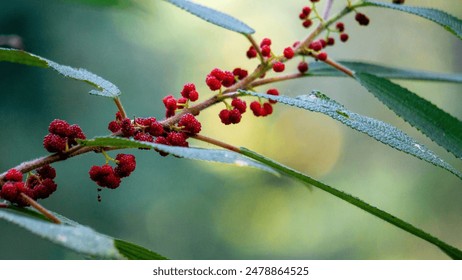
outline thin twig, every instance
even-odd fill
[[[201,135],[196,135],[192,137],[198,140],[212,144],[238,153],[241,153],[241,151],[239,148],[216,139]]]
[[[50,220],[56,224],[61,224],[61,222],[57,217],[52,214],[45,208],[38,203],[30,197],[24,193],[21,192],[20,194],[22,199],[24,199],[30,206],[34,208],[41,213]]]

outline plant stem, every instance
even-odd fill
[[[20,193],[21,197],[32,207],[34,208],[42,214],[53,222],[57,224],[61,224],[61,221],[33,199],[24,193]]]
[[[240,153],[240,148],[233,146],[224,142],[220,141],[216,139],[201,135],[194,135],[196,136],[192,136],[192,138],[218,146],[235,152]]]
[[[306,77],[307,75],[300,73],[294,73],[285,75],[282,76],[272,77],[264,79],[257,80],[251,83],[249,86],[251,88],[267,84],[271,83],[284,81],[286,80],[290,80],[298,78]]]
[[[127,115],[124,109],[119,97],[117,97],[113,98],[113,99],[117,107],[119,112],[120,112],[122,118],[126,118],[127,116]]]

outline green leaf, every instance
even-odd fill
[[[462,21],[459,19],[443,11],[431,8],[418,7],[414,7],[403,5],[373,1],[365,0],[363,4],[358,5],[357,7],[364,6],[371,6],[388,8],[401,11],[419,16],[432,21],[440,25],[445,29],[455,35],[460,39],[462,39]]]
[[[450,257],[454,259],[462,259],[462,251],[442,241],[428,233],[394,216],[353,196],[335,188],[325,184],[297,171],[249,150],[245,148],[241,148],[241,153],[255,160],[265,164],[281,173],[301,182],[316,187],[341,199],[348,203],[353,205],[381,219],[418,237],[435,245]]]
[[[433,164],[450,172],[462,179],[462,174],[423,145],[418,143],[412,138],[392,125],[383,122],[375,119],[357,114],[348,110],[342,105],[319,92],[315,91],[308,95],[299,96],[295,98],[284,96],[276,96],[240,90],[241,93],[277,101],[289,105],[294,106],[311,111],[321,113],[330,117],[356,130],[366,134],[378,141],[388,145],[398,150],[409,154]]]
[[[51,68],[66,77],[86,82],[96,88],[96,90],[91,90],[90,93],[91,94],[114,98],[120,95],[120,91],[114,84],[82,68],[74,68],[69,66],[61,65],[55,62],[21,50],[2,48],[0,48],[0,61],[3,61],[28,65],[46,68]]]
[[[125,241],[117,239],[115,239],[114,242],[115,246],[121,254],[125,257],[130,260],[166,260],[168,259],[158,254],[138,245]]]
[[[231,16],[216,10],[201,5],[187,0],[164,0],[206,21],[224,28],[233,31],[244,34],[252,34],[256,31],[244,23]]]
[[[78,140],[80,145],[87,146],[96,146],[118,148],[137,148],[154,149],[171,154],[175,156],[189,159],[207,161],[231,164],[239,166],[244,166],[253,167],[273,174],[278,175],[274,170],[242,155],[238,153],[226,150],[210,149],[187,147],[182,147],[170,146],[147,142],[142,142],[125,138],[115,137],[99,137],[89,140]]]
[[[446,149],[457,157],[462,159],[462,122],[439,108],[430,102],[418,96],[414,93],[405,88],[386,79],[382,78],[366,73],[356,73],[355,77],[357,81],[389,108],[399,116],[418,129],[438,144]]]
[[[105,7],[112,7],[123,8],[131,6],[134,4],[132,0],[67,0],[65,1],[71,2],[75,2],[90,5]]]
[[[352,61],[339,61],[339,63],[356,72],[363,72],[372,74],[380,77],[392,79],[419,80],[427,81],[446,82],[462,83],[462,73],[451,74],[447,73],[438,73],[425,71],[413,70],[391,67],[375,64]],[[318,76],[339,77],[348,77],[346,74],[330,66],[323,62],[312,62],[310,64],[310,68],[308,75]]]
[[[147,259],[158,260],[166,258],[156,253],[137,245],[125,241],[119,240],[97,232],[90,228],[79,224],[78,223],[58,214],[53,213],[63,224],[55,224],[50,222],[39,213],[26,208],[21,208],[9,205],[8,209],[0,209],[0,218],[17,225],[45,239],[81,254],[94,258],[103,259]]]

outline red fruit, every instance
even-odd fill
[[[108,125],[108,129],[113,133],[117,133],[121,128],[121,126],[119,122],[117,121],[111,121]]]
[[[283,72],[285,68],[285,67],[284,63],[278,61],[274,63],[272,67],[275,72]]]
[[[41,167],[36,170],[37,174],[43,179],[54,179],[56,176],[56,170],[51,166],[47,164]]]
[[[185,138],[187,138],[184,133],[180,132],[170,132],[167,134],[167,138],[166,138],[169,144],[173,146],[177,146],[188,147],[189,145]]]
[[[319,0],[309,0],[313,3],[319,2]]]
[[[243,100],[238,98],[234,98],[231,103],[231,105],[241,113],[241,114],[246,112],[246,102]]]
[[[177,109],[177,102],[175,98],[171,95],[169,95],[163,98],[163,102],[167,110],[173,111]]]
[[[21,182],[6,182],[1,188],[0,193],[0,197],[11,202],[16,202],[19,197],[19,195],[20,191],[18,189],[16,185],[16,183],[23,183]]]
[[[306,16],[308,16],[311,12],[311,8],[307,6],[306,6],[302,8],[302,13]]]
[[[77,143],[75,139],[86,139],[86,137],[79,125],[73,124],[75,125],[71,125],[68,130],[68,143],[70,146],[78,144]]]
[[[357,13],[355,16],[355,20],[361,25],[366,26],[368,25],[370,21],[369,18],[365,15],[361,13]]]
[[[188,98],[189,100],[189,96],[190,92],[195,91],[196,89],[195,85],[192,83],[188,83],[184,85],[182,91],[181,90],[181,94],[184,98]]]
[[[49,133],[44,138],[43,142],[44,148],[48,151],[52,153],[65,151],[66,147],[67,139],[59,136],[55,134]]]
[[[308,19],[304,20],[302,23],[303,27],[308,28],[313,25],[311,24],[313,23],[312,20]]]
[[[319,39],[320,44],[321,42],[322,48],[324,48],[328,45],[327,44],[326,40],[322,39]]]
[[[8,170],[5,176],[5,180],[8,181],[18,182],[22,181],[23,177],[23,174],[19,171],[18,170],[13,168],[13,169]]]
[[[255,116],[257,116],[257,117],[262,115],[263,111],[261,110],[263,110],[261,105],[260,102],[256,101],[254,101],[250,104],[250,108]]]
[[[246,55],[249,59],[254,58],[257,56],[257,52],[253,46],[251,46],[246,53]]]
[[[267,94],[270,95],[278,96],[279,95],[279,91],[277,89],[273,88],[268,90],[267,89]],[[274,100],[270,100],[268,101],[272,104],[276,104],[278,102]]]
[[[266,45],[266,46],[270,46],[272,42],[271,39],[267,38],[265,38],[261,41],[260,46],[261,48]]]
[[[261,115],[264,116],[272,114],[273,110],[272,105],[270,103],[266,102],[263,105],[263,112],[265,113]]]
[[[114,172],[114,170],[110,165],[106,164],[102,166],[92,166],[89,172],[90,178],[94,181],[100,186],[103,187],[107,187],[112,189],[117,188],[120,184],[121,180],[119,176],[117,176]]]
[[[210,75],[215,77],[216,78],[220,81],[222,81],[223,80],[225,76],[225,72],[220,69],[216,68],[214,68],[210,73]]]
[[[199,93],[195,90],[194,90],[190,92],[189,95],[189,99],[193,102],[197,101],[199,98]]]
[[[283,54],[286,59],[290,59],[294,57],[294,53],[295,54],[293,49],[290,47],[288,47],[284,49]]]
[[[240,68],[235,68],[233,71],[234,76],[235,76],[240,80],[241,80],[248,76],[248,71]]]
[[[156,121],[154,122],[152,122],[148,130],[147,131],[153,136],[160,136],[164,133],[164,129],[161,123],[160,123]]]
[[[271,55],[271,47],[268,45],[263,45],[261,49],[262,55],[265,57],[270,57]]]
[[[34,187],[33,189],[34,195],[36,199],[43,199],[48,198],[51,194],[57,190],[57,185],[52,179],[48,178],[43,180],[42,181],[42,182]]]
[[[322,52],[317,55],[317,59],[322,60],[320,61],[325,61],[328,57],[327,53],[326,52]]]
[[[342,42],[346,42],[349,38],[349,35],[347,33],[344,33],[340,34],[340,39]]]
[[[140,131],[135,134],[134,139],[138,141],[150,142],[154,142],[154,139],[150,134],[143,132]]]
[[[230,117],[230,110],[226,109],[224,109],[220,111],[219,116],[220,119],[223,124],[227,125],[231,124]]]
[[[299,72],[302,73],[304,73],[308,71],[308,63],[304,61],[302,61],[298,64],[298,68],[297,66]]]
[[[177,108],[182,109],[183,107],[184,109],[188,100],[187,98],[183,97],[182,97],[178,99],[177,102]]]
[[[313,50],[316,51],[320,51],[323,47],[323,43],[322,45],[321,41],[317,40],[318,41],[314,41],[310,43],[308,47]]]
[[[235,82],[235,78],[233,73],[229,71],[225,71],[223,76],[222,83],[223,86],[228,87],[232,86]]]
[[[178,123],[178,124],[180,127],[184,127],[183,130],[193,135],[198,134],[201,130],[201,124],[195,117],[195,116],[189,113],[183,115]]]
[[[307,17],[307,15],[302,12],[299,14],[299,19],[302,20],[306,19]]]
[[[124,137],[129,137],[134,136],[135,132],[135,129],[130,119],[128,118],[126,118],[121,121],[121,130]]]
[[[114,170],[115,174],[122,178],[128,176],[135,170],[136,166],[136,160],[134,155],[130,154],[118,154],[116,157],[117,162],[118,160],[117,166]]]
[[[336,27],[339,32],[343,32],[345,29],[344,23],[340,22],[339,21],[336,25]]]
[[[327,40],[327,45],[331,46],[335,44],[335,39],[332,37],[328,37]]]
[[[175,110],[171,110],[167,109],[166,111],[166,115],[165,113],[166,118],[167,118],[171,117],[175,115]]]
[[[393,0],[392,2],[395,4],[402,4],[406,1],[404,0]]]
[[[106,187],[112,189],[114,189],[120,186],[121,180],[121,178],[114,173],[112,173],[110,174],[104,178],[104,181],[101,181],[99,185],[102,187]]]
[[[68,130],[70,125],[66,121],[58,119],[54,119],[50,124],[48,129],[50,133],[58,135],[62,137],[66,137],[68,134]]]
[[[242,117],[242,116],[241,112],[237,109],[233,109],[229,111],[229,120],[232,124],[236,124],[239,123]]]
[[[211,75],[207,75],[206,79],[206,83],[210,89],[210,90],[215,91],[220,89],[222,85],[220,81],[215,77]]]

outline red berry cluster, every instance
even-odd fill
[[[28,206],[28,204],[20,194],[23,193],[35,200],[48,198],[52,193],[56,191],[57,186],[54,180],[56,173],[55,169],[49,165],[46,165],[37,169],[35,173],[31,173],[25,182],[23,182],[23,174],[19,171],[15,169],[10,169],[5,176],[5,182],[1,188],[0,193],[0,197],[18,205],[19,207]]]
[[[130,154],[117,154],[115,161],[118,165],[114,168],[108,164],[101,166],[92,166],[89,172],[90,178],[98,184],[98,186],[113,189],[118,188],[121,182],[121,178],[127,177],[134,171],[136,167],[136,163],[135,156]]]
[[[299,19],[303,21],[302,22],[303,27],[308,28],[312,25],[313,22],[312,21],[309,17],[310,14],[312,9],[310,7],[306,6],[302,8],[302,10],[299,15]]]
[[[322,61],[324,61],[326,60],[328,56],[326,52],[320,52],[320,51],[328,46],[328,41],[327,41],[323,39],[319,39],[319,40],[314,41],[309,44],[308,48],[314,51],[315,52],[317,52],[316,57],[318,59]]]
[[[235,74],[232,73],[234,72],[220,70],[222,69],[214,68],[206,77],[206,83],[210,90],[215,91],[221,89],[222,86],[226,87],[230,87],[231,86],[236,82],[235,78]]]
[[[240,122],[242,117],[242,114],[246,112],[246,108],[247,108],[246,102],[238,98],[234,98],[231,103],[232,109],[224,109],[220,111],[219,116],[222,123],[226,125],[232,124],[236,124]]]
[[[53,153],[58,152],[62,153],[71,147],[77,144],[76,139],[86,139],[86,137],[79,125],[74,124],[72,125],[63,120],[55,119],[50,124],[48,129],[49,133],[44,138],[43,142],[44,148],[48,151]]]
[[[349,37],[350,36],[346,33],[344,33],[345,29],[345,26],[343,22],[339,22],[336,24],[336,28],[339,33],[340,33],[339,37],[341,42],[345,42],[348,41]]]
[[[263,117],[272,114],[273,110],[273,108],[271,104],[275,104],[278,101],[270,100],[267,102],[262,103],[259,101],[254,101],[250,104],[250,108],[254,115],[258,117]],[[278,96],[279,95],[279,91],[278,90],[273,88],[274,89],[269,89],[266,94]]]

